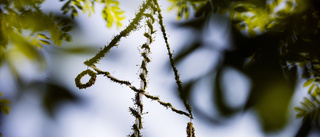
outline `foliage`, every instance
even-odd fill
[[[6,62],[10,63],[10,58],[9,58],[11,51],[16,51],[21,53],[28,58],[33,60],[42,58],[38,50],[40,48],[44,45],[48,45],[55,44],[60,46],[62,44],[62,40],[71,41],[71,37],[68,33],[71,29],[71,25],[68,25],[70,21],[68,20],[52,14],[47,15],[40,10],[39,6],[44,1],[40,0],[22,1],[24,0],[8,1],[4,0],[1,4],[2,6],[0,14],[1,31],[0,34],[1,39],[0,40],[1,47],[0,50],[1,62]]]
[[[309,98],[304,98],[304,100],[305,101],[301,102],[302,108],[300,107],[295,107],[295,110],[299,113],[295,116],[298,118],[303,118],[303,121],[312,121],[316,122],[317,125],[319,125],[319,118],[320,108],[319,110],[320,103],[318,97],[311,96],[312,98],[312,100],[308,99]]]
[[[74,100],[77,98],[62,86],[57,86],[57,84],[50,84],[46,82],[38,83],[34,81],[25,82],[21,76],[22,72],[18,72],[21,67],[19,61],[26,61],[34,66],[39,66],[39,71],[45,69],[46,63],[43,54],[41,51],[42,47],[46,47],[53,45],[61,46],[64,41],[71,42],[72,38],[69,33],[75,25],[71,19],[58,14],[42,12],[41,5],[45,0],[1,0],[0,3],[0,67],[9,67],[11,73],[17,85],[16,86],[19,92],[16,94],[28,94],[21,92],[25,89],[28,89],[31,84],[32,88],[39,87],[48,87],[48,89],[38,88],[42,91],[47,91],[47,93],[44,97],[44,108],[50,116],[53,116],[53,112],[59,103],[63,101]],[[10,101],[7,99],[1,99],[0,102],[1,110],[4,114],[8,114],[10,107],[9,108]],[[41,96],[43,93],[39,93]]]
[[[9,113],[10,109],[10,107],[9,106],[11,102],[9,100],[5,99],[0,99],[0,114],[3,113],[7,115]],[[0,131],[0,137],[2,137],[2,133]],[[2,94],[0,91],[0,96],[1,98]],[[1,126],[1,122],[0,120],[0,124]]]
[[[124,11],[121,10],[119,6],[119,2],[116,0],[67,0],[67,1],[63,6],[61,9],[63,12],[63,14],[71,13],[71,17],[73,18],[78,16],[78,10],[80,10],[84,13],[88,12],[89,16],[93,13],[95,12],[94,7],[96,3],[100,4],[104,4],[105,6],[102,12],[103,17],[107,23],[107,26],[110,28],[115,23],[117,27],[122,27],[122,25],[121,21],[125,19],[123,16],[124,12]],[[66,1],[64,0],[59,0],[62,1]]]
[[[10,101],[6,99],[0,99],[0,113],[8,114],[10,110],[9,103],[10,105]],[[2,93],[0,93],[0,96],[2,96]]]
[[[200,8],[204,6],[205,4],[209,2],[209,0],[167,0],[171,2],[171,7],[168,9],[171,10],[175,8],[178,10],[177,13],[177,20],[179,20],[184,17],[186,18],[184,19],[189,19],[191,8],[196,11]]]
[[[240,1],[232,4],[230,10],[230,18],[237,23],[235,23],[237,29],[249,32],[248,33],[249,37],[253,37],[259,34],[264,33],[269,30],[273,28],[278,28],[272,30],[277,31],[283,31],[279,28],[285,27],[286,23],[284,20],[289,17],[300,13],[304,11],[306,7],[304,5],[303,1],[299,0],[295,1],[291,0],[286,1],[284,0],[276,0],[270,2],[266,4],[258,4],[251,2],[246,2]],[[283,6],[280,10],[280,6]]]
[[[213,121],[213,123],[221,123],[220,117],[229,117],[252,108],[256,111],[260,119],[262,127],[266,132],[274,131],[283,128],[286,124],[287,111],[297,79],[302,78],[308,79],[305,85],[310,85],[309,92],[312,98],[311,100],[306,98],[302,103],[302,108],[295,107],[298,112],[297,117],[304,117],[304,119],[319,117],[318,112],[318,96],[319,58],[319,23],[320,3],[315,0],[243,0],[239,1],[231,0],[211,0],[203,5],[194,12],[197,18],[178,24],[184,28],[196,29],[199,33],[194,36],[200,35],[205,29],[205,25],[210,18],[214,18],[218,23],[221,18],[232,23],[231,36],[232,34],[232,42],[234,46],[232,50],[224,51],[222,53],[221,61],[217,67],[213,67],[208,73],[188,81],[185,88],[187,92],[184,94],[189,101],[193,86],[202,80],[206,79],[210,79],[212,84],[210,85],[213,93],[212,101],[216,109],[220,111],[220,116],[216,118],[202,113],[199,109],[194,106],[194,110],[199,113],[209,121]],[[245,74],[250,80],[252,84],[249,96],[244,106],[236,107],[231,107],[226,103],[224,89],[222,81],[223,70],[230,67]],[[178,53],[175,59],[178,63],[191,54],[200,49],[207,49],[199,38],[194,41],[190,41],[180,53]],[[297,134],[305,136],[309,133],[311,126],[303,126],[309,122],[305,122]],[[224,17],[213,17],[212,14],[222,14]],[[301,70],[303,73],[297,73]],[[225,83],[229,85],[232,83]]]
[[[13,57],[15,53],[21,54],[28,59],[35,61],[38,63],[43,65],[42,54],[38,51],[43,45],[47,45],[56,44],[60,46],[63,39],[71,42],[71,36],[67,33],[71,30],[71,26],[68,25],[69,21],[58,16],[55,16],[51,14],[47,15],[40,10],[40,5],[44,0],[29,0],[31,1],[17,0],[13,1],[9,0],[2,0],[0,4],[1,8],[0,9],[0,68],[3,63],[8,64],[13,74],[17,77],[20,77],[13,63],[17,60],[17,57]],[[8,105],[10,101],[3,99],[1,103],[1,111],[8,115],[9,109]]]

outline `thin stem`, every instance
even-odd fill
[[[183,92],[183,88],[182,83],[180,79],[180,75],[177,68],[176,69],[174,61],[173,59],[173,55],[171,51],[170,45],[169,44],[168,39],[163,22],[163,18],[162,16],[160,7],[157,1],[158,0],[153,0],[157,9],[159,22],[163,36],[166,46],[168,53],[171,66],[173,70],[175,76],[176,84],[177,84],[180,97],[182,100],[186,109],[189,113],[191,117],[189,118],[192,119],[193,119],[192,110],[191,106],[182,96]]]
[[[110,80],[120,84],[126,85],[127,86],[135,92],[138,93],[142,93],[140,94],[145,96],[145,97],[154,101],[156,101],[163,106],[167,108],[169,108],[173,111],[179,114],[184,115],[190,118],[191,120],[191,115],[188,113],[181,110],[179,110],[174,107],[169,103],[161,101],[159,97],[151,95],[147,92],[144,91],[146,90],[139,89],[134,86],[133,87],[129,81],[120,80],[109,74],[111,73],[104,71],[103,71],[99,69],[94,66],[89,66],[92,68],[96,71],[98,75],[103,75],[109,78]]]
[[[126,37],[133,31],[138,29],[139,23],[142,20],[143,14],[148,7],[152,1],[153,0],[147,0],[147,1],[143,3],[139,11],[136,15],[135,17],[125,29],[120,32],[120,34],[116,35],[109,44],[100,50],[95,56],[88,60],[84,62],[85,65],[90,66],[91,66],[97,63],[102,58],[115,46],[117,46],[118,43],[122,37]]]

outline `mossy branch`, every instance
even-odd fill
[[[151,95],[147,92],[145,90],[139,89],[134,86],[133,87],[129,81],[120,80],[109,74],[111,73],[104,71],[103,71],[93,66],[91,66],[97,73],[95,74],[100,74],[105,76],[107,77],[114,82],[119,83],[117,84],[122,84],[127,86],[134,91],[134,92],[139,93],[145,96],[145,97],[154,101],[156,101],[163,106],[167,108],[169,108],[173,111],[179,114],[184,115],[192,119],[192,115],[191,115],[188,113],[181,110],[179,110],[172,106],[171,103],[165,102],[160,100],[160,98],[156,96]]]
[[[128,136],[137,137],[141,137],[142,121],[143,108],[142,97],[144,96],[149,99],[156,101],[162,106],[169,108],[174,112],[178,114],[184,115],[193,120],[193,117],[191,107],[184,98],[182,98],[183,91],[179,73],[174,63],[173,59],[173,55],[169,45],[167,36],[163,22],[163,16],[162,18],[160,7],[157,0],[148,0],[143,3],[135,17],[126,28],[113,38],[110,43],[103,48],[92,58],[84,62],[85,65],[94,69],[96,73],[89,69],[79,74],[76,79],[76,83],[77,87],[82,88],[86,88],[93,85],[95,81],[97,75],[102,75],[108,78],[112,81],[122,85],[125,85],[131,89],[136,92],[134,100],[135,108],[130,107],[129,109],[132,115],[136,118],[136,122],[133,124],[132,129],[135,132]],[[171,66],[173,70],[180,97],[182,99],[187,112],[174,108],[171,103],[167,102],[161,101],[159,97],[151,95],[145,91],[147,84],[147,73],[148,75],[147,63],[151,62],[151,59],[149,57],[150,49],[150,45],[153,41],[152,35],[156,32],[154,29],[153,24],[156,20],[154,17],[157,13],[158,17],[158,21],[160,25],[163,36],[168,53]],[[128,81],[118,79],[110,74],[109,72],[99,70],[95,65],[99,61],[114,47],[118,44],[122,37],[127,37],[133,31],[138,29],[141,19],[142,21],[144,16],[146,20],[146,25],[148,28],[148,32],[143,33],[147,40],[147,42],[142,45],[141,48],[143,51],[141,55],[143,59],[142,60],[140,68],[141,72],[139,75],[141,82],[140,88],[137,88]],[[194,137],[194,129],[191,122],[191,125],[189,121],[187,131],[188,137]],[[82,84],[80,80],[84,75],[88,75],[91,77],[88,83]],[[150,8],[151,13],[144,13]]]
[[[153,0],[155,4],[157,9],[159,22],[163,36],[166,46],[167,49],[170,62],[172,68],[175,76],[176,84],[177,84],[180,98],[182,99],[186,109],[189,113],[191,117],[189,118],[193,119],[192,110],[191,106],[182,96],[183,92],[182,83],[180,79],[180,75],[177,68],[176,69],[175,64],[173,59],[173,55],[171,51],[170,45],[169,45],[167,36],[165,28],[163,22],[163,18],[162,16],[160,7],[157,1],[158,0]]]
[[[94,57],[84,62],[85,65],[90,66],[91,66],[95,64],[109,52],[111,48],[117,46],[117,44],[120,40],[123,37],[127,37],[130,33],[138,28],[139,24],[139,23],[142,19],[143,16],[146,9],[148,9],[148,6],[152,0],[147,0],[147,1],[143,3],[139,11],[136,15],[135,17],[129,25],[111,40],[111,42],[97,53]]]

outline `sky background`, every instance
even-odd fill
[[[133,101],[134,93],[128,87],[117,84],[102,76],[98,76],[95,84],[91,87],[80,90],[75,87],[74,78],[81,72],[87,69],[83,62],[95,54],[78,56],[51,52],[44,47],[45,56],[48,62],[48,70],[41,73],[30,64],[22,62],[21,71],[28,72],[24,74],[28,79],[52,80],[66,86],[83,99],[80,104],[64,104],[54,120],[47,117],[45,113],[41,108],[41,101],[36,99],[37,95],[33,92],[22,97],[19,101],[12,104],[10,114],[6,116],[1,128],[5,137],[119,137],[123,137],[131,133],[131,128],[135,118],[129,114],[129,107],[133,107]],[[143,34],[147,28],[143,27],[138,31],[133,33],[127,38],[122,39],[118,47],[112,49],[109,55],[100,61],[98,68],[110,72],[115,77],[132,82],[134,86],[139,87],[140,81],[138,77],[140,64],[142,58],[138,49],[146,40]],[[175,91],[174,75],[169,67],[167,51],[157,23],[155,24],[157,31],[154,42],[151,46],[151,56],[152,62],[148,64],[149,76],[148,75],[149,84],[147,90],[151,95],[159,95],[162,101],[171,102],[176,108],[184,110],[184,108]],[[144,98],[144,111],[149,113],[143,116],[143,126],[142,135],[146,137],[185,137],[188,118],[177,114],[153,101]],[[260,137],[265,136],[261,131],[258,119],[251,110],[237,115],[224,125],[211,125],[196,115],[193,121],[197,137]],[[101,13],[103,7],[97,5],[96,12],[90,18],[85,14],[80,14],[76,20],[79,26],[79,30],[71,31],[73,38],[73,43],[64,43],[60,48],[67,48],[79,46],[93,46],[96,50],[105,45],[123,28],[107,28]],[[178,67],[183,82],[204,74],[221,60],[220,53],[209,50],[200,50],[185,59]],[[183,48],[185,41],[196,37],[192,31],[176,28],[176,11],[167,11],[170,4],[167,0],[158,1],[162,7],[165,24],[170,44],[175,53]],[[227,87],[227,99],[232,106],[242,105],[246,99],[250,84],[250,80],[240,73],[231,68],[226,71],[223,78],[235,84]],[[230,23],[217,23],[212,20],[207,24],[208,28],[204,33],[203,42],[214,48],[228,49],[232,43],[227,42],[231,39],[228,34]],[[205,112],[209,114],[214,114],[211,101],[211,90],[206,88],[204,81],[195,86],[196,91],[192,94],[192,101]],[[0,90],[4,92],[4,96],[13,96],[15,92],[7,92],[16,90],[13,80],[8,73],[9,69],[1,69]],[[137,7],[142,3],[138,0],[120,0],[120,6],[125,12],[126,20],[133,18]],[[297,123],[301,120],[296,120],[292,114],[290,126],[284,130],[270,135],[271,136],[293,136],[298,128]],[[56,0],[48,0],[41,6],[46,11],[58,11],[64,2]],[[298,92],[293,96],[298,100],[297,95],[301,97],[303,89],[300,83],[297,88]],[[292,102],[292,108],[296,105],[299,101]],[[129,21],[124,21],[124,27]],[[83,82],[89,78],[84,77]]]

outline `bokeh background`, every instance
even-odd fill
[[[130,115],[129,108],[133,106],[134,93],[128,87],[117,84],[104,77],[98,76],[96,82],[93,86],[86,89],[79,90],[75,85],[74,79],[81,71],[88,69],[82,62],[94,56],[96,52],[110,41],[122,28],[108,28],[100,12],[103,7],[97,5],[95,14],[90,17],[86,14],[81,14],[74,20],[75,28],[70,32],[73,38],[73,42],[65,42],[59,47],[52,45],[44,46],[41,51],[46,62],[46,67],[42,68],[23,58],[14,57],[19,75],[19,79],[12,75],[10,68],[4,64],[0,70],[0,90],[3,94],[2,98],[8,98],[11,102],[9,115],[1,115],[1,124],[0,129],[4,137],[107,137],[122,137],[128,135],[132,132],[130,128],[134,122],[134,117]],[[287,137],[295,135],[301,124],[301,119],[296,119],[294,109],[307,93],[302,86],[303,80],[299,80],[295,86],[295,91],[288,107],[288,116],[282,117],[288,121],[283,128],[278,128],[270,132],[265,132],[257,110],[253,108],[238,110],[235,114],[226,115],[219,113],[214,103],[218,96],[233,108],[244,107],[249,97],[249,91],[252,87],[252,79],[230,65],[224,68],[221,73],[221,79],[224,90],[223,96],[214,94],[213,90],[217,68],[224,58],[224,53],[233,49],[234,37],[231,23],[226,15],[210,15],[198,25],[204,28],[188,27],[188,20],[177,21],[176,11],[167,11],[171,4],[165,0],[160,0],[163,11],[164,21],[171,46],[175,55],[182,82],[186,85],[190,85],[187,89],[191,90],[190,95],[190,101],[194,109],[194,126],[197,137],[253,137],[272,136]],[[179,97],[176,88],[173,72],[171,70],[165,45],[158,24],[155,24],[157,31],[154,42],[151,46],[151,56],[152,62],[148,64],[149,74],[148,79],[149,85],[146,91],[153,95],[159,95],[163,101],[170,102],[179,109],[185,109]],[[101,60],[98,68],[108,71],[117,78],[128,80],[139,88],[140,80],[138,75],[141,58],[139,48],[146,40],[143,35],[147,28],[142,25],[139,31],[134,32],[128,38],[122,39],[118,47],[111,50],[107,57]],[[146,113],[143,118],[144,129],[141,134],[146,137],[181,137],[186,136],[186,124],[190,119],[173,112],[148,99],[143,99]],[[129,19],[133,19],[141,0],[120,0],[120,7],[125,10],[126,19],[123,23],[125,27]],[[52,12],[61,14],[59,9],[64,3],[57,0],[46,0],[41,7],[46,13]],[[188,52],[189,47],[195,47],[192,52]],[[318,136],[316,131],[309,136]],[[84,77],[81,81],[86,81],[90,77]],[[286,98],[284,93],[280,98]],[[182,53],[188,53],[184,57]],[[266,112],[271,114],[276,112]]]

